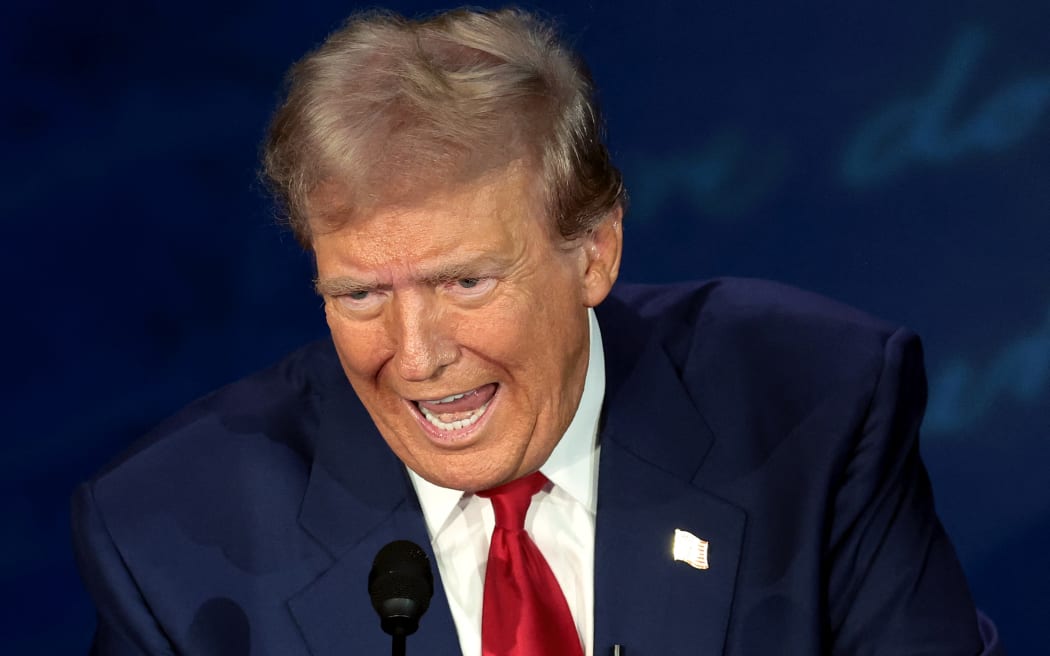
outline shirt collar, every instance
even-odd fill
[[[562,489],[591,513],[596,513],[598,448],[597,441],[598,422],[605,392],[605,366],[600,329],[593,309],[589,309],[589,350],[588,367],[581,399],[574,417],[566,431],[540,470],[556,486]],[[418,497],[428,527],[432,536],[439,532],[464,496],[462,491],[446,488],[433,484],[406,467]]]

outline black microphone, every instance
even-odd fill
[[[427,609],[433,594],[433,577],[428,557],[421,547],[411,541],[399,540],[385,545],[376,555],[368,581],[369,594],[373,606],[380,617],[382,630],[394,637],[393,654],[404,653],[404,638],[416,631],[421,617]]]

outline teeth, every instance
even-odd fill
[[[458,394],[454,394],[432,402],[437,404],[448,403],[464,397],[468,393],[460,393]]]
[[[456,430],[467,427],[475,423],[486,411],[491,401],[489,401],[476,410],[468,417],[464,419],[450,422],[445,422],[438,418],[438,416],[432,413],[423,406],[417,406],[427,421],[439,429],[445,431]]]

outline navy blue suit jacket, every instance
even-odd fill
[[[926,393],[920,346],[914,335],[819,297],[771,283],[723,280],[672,287],[622,287],[597,310],[604,340],[608,381],[600,428],[601,449],[595,564],[595,654],[603,656],[620,643],[631,656],[681,654],[979,654],[983,650],[974,609],[962,572],[937,517],[916,441]],[[73,526],[79,565],[100,614],[94,650],[100,654],[346,655],[387,653],[390,645],[369,603],[366,580],[374,554],[391,539],[410,539],[430,549],[425,524],[404,467],[390,452],[343,375],[330,342],[305,347],[267,371],[233,384],[189,406],[75,493]],[[408,647],[412,652],[437,656],[459,654],[454,626],[439,580],[433,603]],[[671,538],[677,527],[709,541],[709,570],[698,570],[671,558]]]

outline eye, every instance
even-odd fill
[[[472,299],[484,296],[496,285],[496,278],[482,277],[463,277],[450,282],[445,285],[446,291],[462,298]]]
[[[364,289],[350,291],[335,296],[334,299],[343,309],[356,313],[366,312],[377,309],[383,301],[384,295],[382,291]]]

